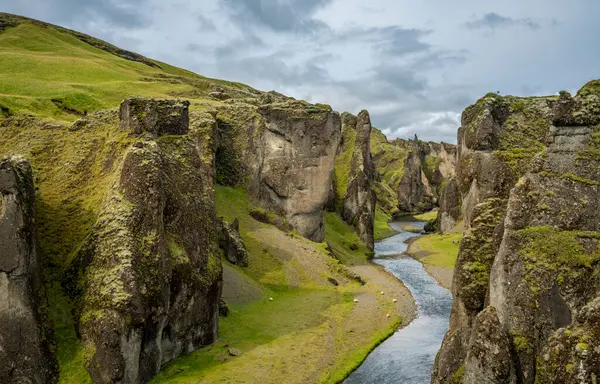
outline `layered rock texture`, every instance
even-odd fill
[[[35,194],[31,167],[24,158],[0,158],[0,362],[0,380],[5,383],[25,383],[38,384],[55,383],[58,377],[58,368],[56,360],[52,353],[54,337],[47,315],[47,299],[43,282],[39,257],[35,216]]]
[[[246,185],[256,204],[281,216],[300,234],[314,241],[320,242],[324,239],[325,227],[325,209],[332,180],[335,158],[341,136],[341,122],[339,114],[326,105],[314,105],[271,93],[262,98],[264,103],[258,107],[248,104],[232,104],[219,110],[219,146],[217,150],[217,181],[226,185]]]
[[[459,132],[459,152],[458,179],[462,200],[462,213],[468,229],[462,242],[453,282],[454,303],[450,327],[436,361],[431,383],[463,382],[468,383],[592,383],[598,381],[600,362],[598,352],[598,284],[600,252],[600,233],[598,209],[600,179],[599,164],[600,85],[591,81],[573,98],[565,92],[557,97],[523,99],[489,95],[467,109],[463,115],[463,125]]]
[[[369,113],[364,109],[357,117],[349,113],[343,113],[342,118],[342,141],[336,161],[336,177],[331,189],[329,205],[333,210],[337,210],[345,221],[355,227],[360,238],[371,251],[374,247],[374,237],[373,228],[375,215],[376,195],[374,188],[375,174],[375,168],[371,155],[371,134],[372,128]]]
[[[189,131],[187,104],[168,101],[136,99],[125,101],[121,108],[121,127],[132,127],[134,142],[125,152],[114,182],[103,202],[96,224],[74,263],[74,273],[77,277],[79,331],[86,350],[87,366],[94,383],[142,383],[152,377],[163,364],[184,353],[188,353],[216,339],[222,272],[218,246],[217,222],[213,192],[213,150],[205,147],[198,132]],[[151,123],[138,124],[137,113],[122,113],[133,103],[150,116],[156,114]]]
[[[427,211],[438,205],[438,199],[445,183],[455,176],[456,149],[454,145],[444,143],[422,142],[415,136],[414,140],[410,141],[410,151],[404,165],[404,174],[397,188],[399,206],[400,212],[420,212]]]
[[[386,213],[392,215],[396,213],[401,214],[423,212],[439,206],[444,187],[455,175],[457,156],[457,149],[455,145],[444,143],[426,142],[419,140],[417,136],[412,140],[397,139],[388,141],[380,131],[373,130],[371,141],[371,150],[376,170],[375,183],[374,187],[377,193],[378,206]]]

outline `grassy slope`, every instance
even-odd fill
[[[244,89],[241,85],[206,78],[181,69],[157,62],[161,68],[156,68],[137,62],[126,60],[91,46],[74,37],[51,28],[43,28],[27,23],[0,32],[0,67],[4,69],[0,74],[0,105],[10,112],[28,112],[41,116],[70,121],[77,119],[76,115],[66,109],[79,113],[91,112],[100,109],[117,107],[124,98],[134,95],[153,97],[174,97],[182,95],[191,100],[194,108],[200,109],[217,103],[206,96],[212,85],[231,85],[237,88]],[[60,108],[51,100],[60,99],[64,107]]]
[[[126,134],[118,130],[114,113],[105,119],[107,123],[74,132],[67,127],[82,114],[118,106],[122,99],[131,95],[151,97],[182,97],[190,100],[194,110],[211,109],[222,104],[206,96],[215,85],[224,87],[237,98],[257,91],[240,84],[210,79],[158,62],[159,68],[124,59],[86,44],[75,37],[51,28],[24,23],[0,33],[0,110],[2,115],[14,117],[8,127],[0,129],[0,156],[20,153],[30,159],[35,170],[38,193],[37,219],[43,258],[48,279],[54,281],[50,290],[51,309],[58,341],[58,354],[61,370],[61,383],[89,383],[90,379],[83,366],[83,352],[72,323],[70,303],[62,294],[57,281],[95,222],[101,200],[118,170],[120,156],[131,143]],[[379,287],[375,281],[364,287],[350,281],[337,289],[327,282],[327,276],[343,281],[337,262],[326,255],[324,244],[315,244],[296,236],[288,236],[272,227],[255,222],[247,214],[247,201],[244,193],[238,190],[218,188],[219,213],[229,220],[239,216],[244,239],[250,252],[250,267],[244,270],[227,266],[238,282],[257,287],[256,292],[243,300],[236,300],[235,290],[227,298],[232,304],[232,315],[221,322],[221,342],[172,363],[154,382],[182,383],[198,381],[201,376],[206,382],[240,381],[226,378],[270,375],[259,380],[280,382],[284,374],[289,378],[305,375],[313,368],[316,376],[310,378],[311,382],[336,382],[355,367],[378,342],[392,331],[400,321],[398,315],[387,319],[384,313],[392,311],[392,304],[376,294]],[[337,217],[327,216],[327,240],[345,263],[356,265],[366,263],[366,249],[359,242],[357,251],[348,248],[358,240],[355,233]],[[379,304],[376,310],[359,311],[350,298],[358,294],[370,296]],[[238,347],[245,353],[241,358],[231,359],[224,354],[226,344]],[[21,117],[24,113],[34,114],[48,123]],[[348,333],[351,326],[362,331]],[[275,297],[274,303],[265,299],[269,296]]]
[[[377,283],[362,286],[344,279],[339,273],[336,261],[325,253],[325,244],[315,244],[294,234],[286,234],[273,227],[256,221],[249,216],[251,205],[244,190],[218,186],[216,191],[219,214],[227,220],[238,218],[243,239],[250,254],[249,267],[245,269],[233,267],[240,278],[261,286],[263,290],[251,300],[231,305],[231,315],[220,320],[220,340],[212,346],[197,351],[170,364],[151,383],[246,382],[279,383],[284,382],[338,382],[356,367],[376,344],[389,335],[401,321],[397,316],[374,330],[359,332],[349,331],[359,323],[372,322],[373,313],[357,311],[353,302],[354,297],[366,294],[372,295],[380,303],[374,317],[383,317],[383,312],[392,310],[390,300],[379,297]],[[328,214],[327,238],[341,259],[350,264],[366,264],[365,247],[350,252],[348,245],[359,241],[355,232],[335,214]],[[227,351],[231,347],[241,349],[243,356],[232,358]],[[326,277],[333,277],[345,284],[335,287],[326,281]],[[238,298],[225,296],[226,301],[236,302]]]

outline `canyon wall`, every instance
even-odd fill
[[[597,82],[590,82],[573,98],[564,91],[559,97],[519,98],[488,95],[464,111],[459,136],[459,159],[457,179],[462,201],[462,214],[467,230],[461,243],[452,289],[455,298],[450,326],[437,357],[431,383],[555,383],[590,383],[596,381],[599,374],[598,346],[598,283],[600,255],[598,217],[599,158],[600,88]]]
[[[248,100],[248,104],[232,101],[218,111],[219,144],[217,151],[217,182],[232,186],[245,186],[257,205],[261,206],[283,217],[300,234],[314,241],[320,242],[324,239],[325,223],[325,208],[332,183],[335,158],[341,138],[341,120],[339,114],[326,105],[314,105],[292,99],[276,93],[267,93],[259,100]]]
[[[13,383],[47,384],[56,382],[58,377],[58,366],[52,351],[54,350],[54,334],[48,318],[48,303],[42,276],[39,256],[35,215],[35,197],[33,175],[28,161],[23,158],[14,157],[0,159],[0,362],[0,377],[4,382]]]

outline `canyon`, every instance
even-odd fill
[[[124,50],[87,35],[31,19],[0,12],[0,46],[14,63],[14,94],[0,92],[0,328],[0,381],[11,383],[137,383],[234,382],[342,382],[380,342],[419,316],[409,289],[389,273],[369,261],[376,255],[376,242],[401,230],[387,225],[391,220],[439,209],[423,228],[440,234],[464,232],[453,273],[450,324],[434,364],[431,383],[593,383],[600,374],[600,299],[598,288],[600,249],[600,81],[590,81],[575,96],[519,97],[488,94],[464,110],[456,144],[425,142],[418,138],[389,140],[373,125],[367,109],[354,114],[232,82],[208,78]],[[447,292],[428,279],[428,285],[449,302]]]

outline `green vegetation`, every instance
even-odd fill
[[[422,221],[426,222],[430,220],[435,219],[437,218],[438,210],[436,209],[431,211],[422,213],[423,214],[412,215],[411,217],[418,221]]]
[[[528,352],[532,351],[533,346],[532,345],[528,338],[520,334],[516,331],[511,329],[510,334],[512,337],[514,347],[517,352]]]
[[[124,98],[134,95],[158,98],[184,98],[190,100],[192,112],[218,112],[218,118],[226,121],[241,116],[253,118],[243,102],[232,105],[207,97],[215,86],[223,87],[228,94],[241,100],[247,97],[257,103],[257,91],[241,84],[206,78],[178,68],[137,56],[128,59],[128,54],[104,43],[63,29],[26,22],[9,24],[0,31],[0,67],[8,69],[0,74],[0,156],[22,154],[31,161],[37,186],[36,207],[40,252],[47,281],[53,282],[49,290],[50,310],[57,339],[57,354],[60,366],[60,383],[91,383],[83,364],[85,352],[76,335],[72,315],[73,305],[67,297],[76,293],[77,283],[69,269],[97,220],[105,198],[117,180],[126,150],[137,140],[119,129],[117,111],[100,111],[117,108]],[[239,283],[256,288],[256,292],[242,300],[230,291],[231,316],[220,321],[220,341],[173,362],[152,382],[157,383],[182,383],[239,381],[250,376],[262,382],[285,382],[298,376],[309,382],[338,382],[364,359],[369,351],[395,330],[401,320],[398,316],[386,317],[394,306],[376,293],[381,289],[375,280],[363,287],[339,271],[346,268],[328,254],[326,244],[315,244],[292,232],[286,233],[250,217],[251,205],[245,190],[216,186],[217,212],[229,221],[239,218],[241,234],[249,254],[249,267],[242,269],[228,265],[224,268],[236,276]],[[367,265],[368,252],[353,229],[334,214],[327,214],[326,238],[339,260],[348,265]],[[375,307],[357,307],[352,300],[358,295],[374,297]],[[169,237],[168,244],[176,260],[184,252],[176,238]],[[387,225],[387,212],[378,213],[378,234],[384,237]],[[397,180],[399,175],[391,171],[404,162],[393,163],[391,154],[386,180]],[[230,347],[239,348],[244,354],[233,359],[225,352]],[[306,113],[317,115],[330,109],[326,106],[316,106]],[[329,277],[341,282],[337,287],[328,282]],[[71,126],[84,115],[85,123]],[[400,154],[403,149],[385,143]],[[336,167],[336,176],[348,173]],[[152,237],[141,239],[151,243]]]
[[[397,188],[404,174],[404,164],[408,155],[409,150],[398,145],[388,142],[384,134],[374,127],[371,132],[370,143],[370,149],[375,166],[381,177],[381,182],[376,182],[375,189],[378,201],[378,205],[386,213],[390,215],[396,212],[398,208],[397,193]]]
[[[326,243],[330,245],[336,255],[344,264],[353,265],[366,263],[368,250],[365,245],[361,242],[359,237],[354,228],[342,220],[342,218],[336,213],[326,212],[326,230],[325,239]]]
[[[463,363],[454,373],[453,373],[450,380],[450,384],[463,384],[463,380],[465,371],[465,367]]]
[[[346,193],[348,186],[350,169],[351,169],[352,158],[354,153],[356,137],[356,130],[352,127],[348,126],[344,126],[342,130],[342,138],[344,151],[339,154],[336,158],[334,172],[337,192],[340,200]]]
[[[390,227],[389,223],[391,220],[391,216],[387,214],[379,207],[377,207],[375,212],[374,231],[374,236],[375,240],[380,240],[392,236],[397,233],[397,232]]]
[[[244,189],[216,186],[218,214],[229,221],[238,218],[240,225],[240,232],[249,252],[249,268],[233,268],[240,279],[262,287],[262,295],[236,304],[237,298],[227,296],[229,280],[225,282],[225,299],[230,301],[230,316],[220,319],[219,342],[173,361],[151,382],[155,384],[179,384],[203,382],[243,381],[249,379],[267,383],[306,381],[321,383],[334,383],[342,380],[361,363],[371,350],[394,331],[402,320],[398,317],[373,327],[373,332],[355,333],[354,329],[364,329],[364,322],[375,321],[372,311],[357,311],[353,300],[359,293],[375,295],[383,318],[385,311],[390,311],[392,303],[380,297],[376,283],[362,286],[352,281],[334,288],[324,277],[333,277],[342,283],[344,276],[337,273],[345,267],[326,253],[326,244],[315,244],[293,233],[286,234],[249,216],[254,209]],[[338,258],[348,264],[366,264],[366,248],[361,244],[355,231],[335,213],[327,213],[326,237]],[[228,354],[228,348],[240,349],[243,354],[237,358]],[[310,380],[305,376],[314,373]]]
[[[438,157],[427,155],[424,159],[422,166],[423,171],[425,174],[428,180],[432,180],[436,169],[437,169],[442,161],[442,159]]]
[[[426,256],[420,259],[421,262],[446,268],[453,268],[456,262],[462,237],[462,233],[455,233],[445,235],[433,234],[420,237],[413,242],[414,246],[424,253]]]
[[[206,78],[169,65],[148,59],[152,66],[136,61],[128,60],[88,44],[72,34],[67,34],[54,27],[43,27],[29,23],[23,23],[0,32],[0,67],[10,69],[0,73],[0,103],[4,115],[25,112],[70,121],[76,120],[80,115],[101,109],[117,107],[123,99],[133,95],[160,98],[186,97],[192,101],[192,109],[201,109],[220,104],[207,96],[213,85],[228,87],[231,92],[249,93],[252,88],[239,84]]]

